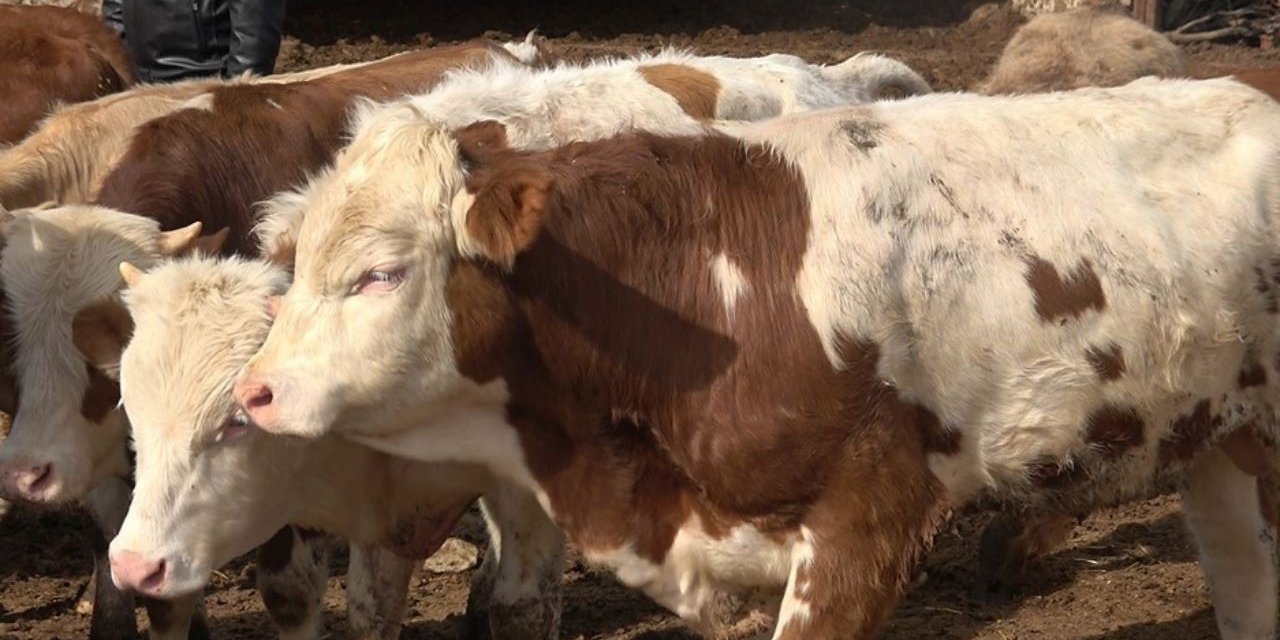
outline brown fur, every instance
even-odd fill
[[[1107,457],[1117,457],[1142,444],[1144,440],[1144,423],[1138,411],[1130,407],[1123,407],[1111,405],[1104,405],[1090,413],[1087,423],[1086,441]]]
[[[924,463],[924,436],[938,419],[901,399],[876,374],[878,351],[873,344],[849,340],[841,348],[847,367],[832,368],[793,288],[807,238],[809,210],[805,190],[796,171],[764,150],[724,138],[672,139],[640,134],[609,141],[575,144],[541,154],[494,153],[472,171],[477,194],[543,192],[538,198],[478,197],[468,214],[467,229],[484,229],[480,243],[495,263],[514,265],[510,275],[483,263],[460,263],[451,278],[449,302],[456,316],[455,343],[463,373],[481,381],[501,374],[513,395],[508,410],[534,475],[546,491],[559,525],[586,551],[606,551],[630,541],[640,557],[662,562],[680,526],[696,513],[711,536],[724,535],[736,523],[749,523],[780,539],[795,539],[802,523],[817,539],[814,562],[803,577],[814,614],[806,625],[787,630],[790,638],[868,637],[880,626],[903,590],[912,564],[929,539],[941,501],[941,488]],[[751,289],[728,320],[711,270],[710,258],[721,253],[737,263]],[[521,242],[489,242],[494,237],[521,238]],[[542,230],[524,243],[527,229]]]
[[[1090,365],[1103,381],[1113,381],[1119,379],[1126,370],[1122,349],[1117,344],[1110,344],[1106,348],[1092,347],[1085,354]]]
[[[1067,12],[1046,14],[1032,19],[1011,38],[987,81],[980,88],[981,92],[992,94],[1032,93],[1067,90],[1091,86],[1119,86],[1143,76],[1177,77],[1186,74],[1180,49],[1166,38],[1120,12],[1083,8]]]
[[[716,117],[717,101],[720,89],[719,81],[712,75],[691,67],[675,64],[642,65],[637,69],[647,82],[673,97],[685,113],[696,119],[710,120]]]
[[[55,7],[0,6],[0,78],[0,96],[4,97],[0,111],[0,146],[22,140],[57,104],[85,101],[122,90],[134,83],[131,60],[118,37],[97,18],[77,11]]]
[[[87,307],[76,314],[72,322],[72,336],[73,342],[88,364],[95,368],[104,369],[118,366],[120,356],[132,333],[133,327],[132,320],[128,312],[120,302],[115,300],[106,300]]]
[[[1044,322],[1064,321],[1068,318],[1077,318],[1089,309],[1100,311],[1106,308],[1106,299],[1099,279],[1088,259],[1083,260],[1064,279],[1054,265],[1036,256],[1027,256],[1028,270],[1025,277],[1035,296],[1035,311]]]
[[[380,101],[429,89],[450,69],[486,61],[494,55],[508,55],[499,46],[477,40],[467,44],[408,53],[378,62],[309,80],[289,83],[224,86],[212,89],[212,110],[185,109],[142,125],[119,164],[105,180],[97,200],[99,204],[157,219],[164,229],[175,229],[201,219],[207,230],[229,228],[228,252],[251,253],[249,232],[255,219],[253,205],[271,194],[297,185],[328,162],[342,143],[349,110],[360,96]]]

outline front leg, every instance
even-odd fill
[[[169,600],[142,599],[144,606],[147,611],[150,624],[149,639],[154,640],[209,640],[211,636],[205,617],[203,603],[203,593],[196,593]]]
[[[1276,532],[1271,521],[1263,515],[1259,480],[1243,472],[1218,448],[1203,455],[1192,467],[1187,485],[1181,492],[1186,520],[1196,540],[1222,640],[1275,640],[1277,631],[1277,573],[1275,564]]]
[[[467,614],[475,637],[485,637],[478,631],[486,625],[492,638],[503,640],[554,640],[558,638],[562,603],[563,535],[528,491],[503,484],[481,498],[481,505],[488,527],[490,540],[484,560],[476,575],[468,601]],[[488,625],[480,624],[487,617]]]
[[[111,577],[108,553],[109,542],[117,533],[129,506],[130,486],[122,479],[113,477],[106,480],[91,491],[85,504],[96,526],[91,534],[91,542],[94,555],[94,575],[92,579],[92,604],[89,635],[90,640],[125,640],[139,637],[135,613],[135,599],[133,594],[116,588]]]
[[[416,562],[397,555],[385,547],[351,544],[347,584],[348,618],[352,637],[361,640],[395,640],[400,636],[407,605],[407,593]]]
[[[838,640],[872,638],[885,623],[910,582],[916,562],[928,546],[943,512],[943,489],[927,468],[919,450],[889,442],[879,446],[863,446],[860,451],[851,451],[825,487],[824,493],[804,517],[791,553],[792,564],[773,639],[778,640]]]
[[[257,587],[270,617],[279,629],[282,640],[313,640],[321,636],[323,605],[329,571],[330,541],[319,534],[287,525],[259,548],[256,578]]]

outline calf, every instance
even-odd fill
[[[177,564],[158,569],[123,552],[115,554],[113,577],[136,588],[148,588],[146,577],[157,570],[165,577],[154,581],[152,594],[166,597],[199,591],[213,571],[290,522],[335,533],[363,545],[386,545],[411,558],[428,556],[444,540],[463,511],[482,493],[493,539],[480,574],[487,583],[475,590],[468,614],[474,617],[483,613],[486,594],[494,594],[492,637],[508,640],[556,638],[558,628],[562,538],[529,494],[496,485],[491,475],[475,465],[409,463],[335,437],[304,447],[257,431],[247,424],[229,392],[231,381],[264,339],[270,323],[266,310],[270,296],[284,292],[287,272],[266,262],[202,259],[169,262],[141,276],[131,267],[124,269],[128,288],[124,297],[137,330],[121,361],[122,391],[139,454],[138,489],[130,512],[162,517],[168,528],[151,532],[150,546],[173,549]],[[384,588],[396,587],[398,608],[383,615],[391,621],[400,621],[408,575],[395,573],[377,578]],[[213,502],[235,510],[235,519],[206,507]],[[256,487],[255,491],[220,479],[237,476]],[[175,478],[192,489],[170,493]],[[155,395],[161,386],[171,393]]]
[[[127,421],[118,407],[117,360],[133,327],[117,298],[121,282],[111,266],[124,258],[146,264],[191,250],[251,252],[246,235],[254,220],[251,204],[319,169],[339,144],[348,108],[359,98],[382,99],[431,87],[449,68],[516,61],[510,50],[528,54],[527,46],[478,42],[397,56],[377,63],[317,76],[305,81],[268,84],[208,85],[171,114],[139,124],[113,171],[104,179],[97,201],[117,208],[66,206],[19,216],[5,227],[7,243],[1,268],[17,332],[17,364],[21,401],[10,435],[0,446],[0,475],[5,495],[40,502],[80,500],[104,483],[114,484],[129,476],[126,454]],[[319,621],[319,594],[305,596],[308,607],[300,614],[273,617],[299,637],[314,634]],[[289,567],[287,562],[262,562],[263,567],[281,567],[280,580],[295,572],[313,574],[322,569],[304,546],[284,558],[298,557],[303,567]],[[127,500],[116,500],[105,530],[112,536],[127,508]],[[221,231],[202,239],[197,236],[205,223]],[[399,619],[386,619],[380,623],[398,630]],[[138,211],[148,217],[125,216],[118,211]],[[262,585],[268,597],[280,588]],[[322,589],[323,580],[305,580]]]
[[[0,69],[0,93],[5,103],[0,112],[0,147],[19,141],[34,129],[37,123],[61,103],[81,102],[123,90],[135,81],[131,59],[119,37],[98,18],[75,10],[57,7],[0,6],[0,57],[5,63]]]
[[[1139,77],[1150,76],[1174,77],[1185,74],[1185,66],[1180,49],[1162,35],[1116,9],[1081,8],[1076,10],[1038,15],[1019,29],[1007,44],[996,66],[978,90],[990,94],[1032,93],[1097,86],[1119,86]]]
[[[717,589],[750,588],[774,596],[777,639],[870,638],[893,609],[941,511],[983,495],[1032,507],[1087,508],[1139,496],[1155,480],[1179,478],[1224,639],[1274,639],[1277,584],[1270,539],[1252,476],[1259,465],[1230,445],[1276,437],[1277,290],[1280,106],[1236,81],[1139,81],[1121,88],[1013,98],[949,95],[833,110],[683,136],[636,134],[537,153],[505,150],[497,127],[479,141],[438,134],[437,152],[399,170],[425,173],[462,150],[471,169],[450,208],[389,209],[345,176],[404,159],[354,143],[314,191],[297,235],[295,276],[262,349],[247,365],[236,391],[253,422],[267,432],[316,437],[337,431],[405,458],[481,463],[536,492],[548,513],[587,555],[703,630]],[[112,550],[130,549],[139,534],[130,518]]]

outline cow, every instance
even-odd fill
[[[18,142],[34,129],[37,123],[61,103],[82,102],[123,90],[135,82],[132,61],[120,38],[99,19],[78,11],[60,7],[0,6],[0,59],[6,62],[0,69],[0,94],[4,100],[4,108],[0,110],[0,147]]]
[[[210,573],[290,523],[341,535],[357,544],[389,547],[408,557],[423,557],[438,547],[461,514],[481,494],[492,540],[467,610],[471,620],[489,626],[492,637],[508,640],[556,638],[558,634],[562,537],[528,492],[507,490],[486,471],[474,465],[427,465],[402,461],[336,437],[305,447],[257,432],[246,424],[228,389],[238,371],[263,342],[270,322],[266,311],[270,296],[281,294],[289,278],[285,267],[268,262],[233,258],[223,261],[200,257],[164,263],[142,276],[132,266],[124,269],[125,299],[136,330],[121,359],[122,394],[139,454],[137,504],[171,503],[170,531],[157,532],[151,543],[161,546],[202,538],[211,544],[184,548],[196,569],[183,580],[166,580],[150,586],[146,578],[164,569],[120,553],[113,558],[113,577],[165,598],[199,591]],[[400,607],[383,615],[398,624],[403,610],[408,571],[392,571],[378,578],[384,589],[399,588],[388,599]],[[156,494],[174,478],[195,482],[195,490],[175,495]],[[263,483],[254,491],[220,480],[229,474]],[[220,511],[202,508],[210,500],[233,507],[238,516],[229,519]],[[160,386],[173,392],[160,397],[154,393]]]
[[[274,75],[263,78],[248,77],[223,80],[194,80],[162,85],[143,85],[88,102],[63,106],[43,121],[37,129],[15,146],[0,150],[0,205],[13,209],[33,207],[47,202],[66,203],[92,202],[106,175],[117,163],[140,126],[146,122],[183,108],[189,100],[217,88],[250,84],[272,84],[301,82],[380,63],[376,62],[338,65],[301,72]]]
[[[1125,14],[1122,9],[1083,7],[1063,12],[1043,14],[1032,19],[1018,30],[1006,45],[994,69],[977,90],[989,94],[1034,93],[1097,86],[1118,86],[1144,76],[1176,77],[1185,75],[1186,69],[1181,50],[1164,36]]]
[[[257,429],[309,439],[336,433],[415,461],[482,463],[529,489],[583,554],[705,632],[712,595],[734,587],[763,592],[777,617],[774,639],[870,638],[889,616],[944,510],[983,497],[1070,512],[1133,498],[1161,479],[1178,478],[1224,639],[1275,638],[1277,586],[1271,539],[1252,475],[1263,466],[1258,441],[1273,442],[1277,354],[1280,110],[1267,96],[1233,81],[1150,80],[1115,88],[1012,97],[951,94],[839,108],[680,135],[637,133],[534,152],[507,148],[500,124],[477,140],[440,130],[419,133],[435,153],[412,157],[354,142],[312,190],[296,236],[294,277],[261,350],[248,362],[233,392]],[[460,153],[469,167],[446,207],[391,208],[362,173],[428,175]],[[132,511],[111,550],[151,554]]]
[[[119,408],[118,359],[132,327],[117,297],[121,282],[112,265],[124,258],[147,264],[191,251],[250,253],[247,233],[255,220],[252,204],[299,181],[322,166],[342,142],[342,126],[357,99],[385,99],[430,88],[451,68],[490,64],[522,64],[537,52],[529,44],[476,42],[410,53],[293,82],[188,84],[199,90],[166,115],[141,120],[127,139],[108,135],[109,140],[126,142],[92,205],[68,205],[18,213],[3,227],[6,243],[1,271],[16,333],[16,366],[20,401],[9,436],[0,445],[0,481],[7,497],[52,504],[87,499],[108,541],[114,535],[128,508],[127,420]],[[260,587],[273,618],[290,637],[313,637],[318,629],[326,568],[315,545],[296,531],[283,530],[260,553]],[[399,619],[380,617],[364,626],[386,628],[377,635],[399,630]],[[173,616],[172,632],[186,637],[182,616]],[[183,605],[190,612],[199,594],[184,594]],[[113,582],[100,576],[96,583],[100,596]],[[359,550],[377,562],[378,549]],[[134,101],[168,108],[164,101]],[[147,217],[126,216],[122,211],[139,212]],[[207,223],[215,233],[200,236]],[[113,147],[111,143],[93,147],[99,151]],[[110,565],[100,556],[102,573]],[[106,543],[94,547],[105,555]]]
[[[884,68],[907,68],[877,57],[861,56],[832,67],[814,68],[791,56],[768,56],[757,59],[698,58],[675,51],[630,60],[597,62],[583,66],[564,65],[550,70],[529,70],[510,66],[484,71],[458,72],[430,94],[387,108],[389,128],[376,135],[409,134],[396,143],[413,145],[413,132],[399,129],[399,117],[430,111],[444,113],[460,124],[485,114],[499,114],[524,125],[524,144],[547,146],[559,140],[604,136],[630,126],[649,126],[671,131],[693,131],[713,117],[754,118],[800,109],[839,104],[876,93],[880,86],[890,86]],[[121,578],[135,578],[162,594],[168,581],[189,589],[207,579],[210,562],[195,566],[166,563],[155,585],[144,555],[121,550]],[[287,240],[296,222],[292,206],[298,194],[287,194],[268,203],[264,224],[275,239],[263,246],[263,253],[283,264],[289,264]],[[106,352],[113,357],[98,368],[108,372],[118,365],[119,339]],[[118,317],[120,326],[130,325],[116,302],[109,313],[92,312],[97,317]],[[135,249],[100,250],[93,254],[117,259]],[[77,213],[75,221],[113,217],[105,208],[97,216]],[[362,110],[362,121],[384,112],[379,107]],[[29,300],[44,299],[53,292],[32,289]],[[877,70],[868,82],[858,83],[857,76],[869,69]],[[140,257],[144,269],[156,262],[145,250]],[[5,270],[10,268],[16,250],[4,253]],[[122,330],[97,332],[112,337],[126,334]],[[87,301],[64,303],[65,308],[83,307]],[[251,541],[236,541],[235,549],[253,545]],[[895,88],[909,90],[916,85],[909,81]],[[169,547],[195,541],[173,540]],[[552,114],[544,111],[548,105],[558,105]],[[147,517],[155,517],[153,507],[147,507]],[[90,324],[109,325],[114,321],[95,321]],[[21,413],[14,430],[23,426]],[[913,72],[898,75],[919,79]],[[112,191],[104,185],[104,196]]]

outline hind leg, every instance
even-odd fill
[[[270,617],[280,630],[281,640],[313,640],[321,636],[322,625],[323,599],[327,585],[330,542],[318,534],[287,525],[259,548],[256,580],[258,589]]]
[[[396,640],[400,635],[407,604],[406,599],[411,577],[417,563],[397,555],[384,547],[351,544],[347,584],[348,617],[352,637],[359,640]]]
[[[1277,573],[1275,563],[1275,530],[1263,515],[1257,479],[1243,472],[1219,449],[1213,449],[1201,457],[1192,467],[1186,487],[1181,491],[1187,523],[1196,540],[1214,608],[1222,640],[1275,640],[1277,628]]]

